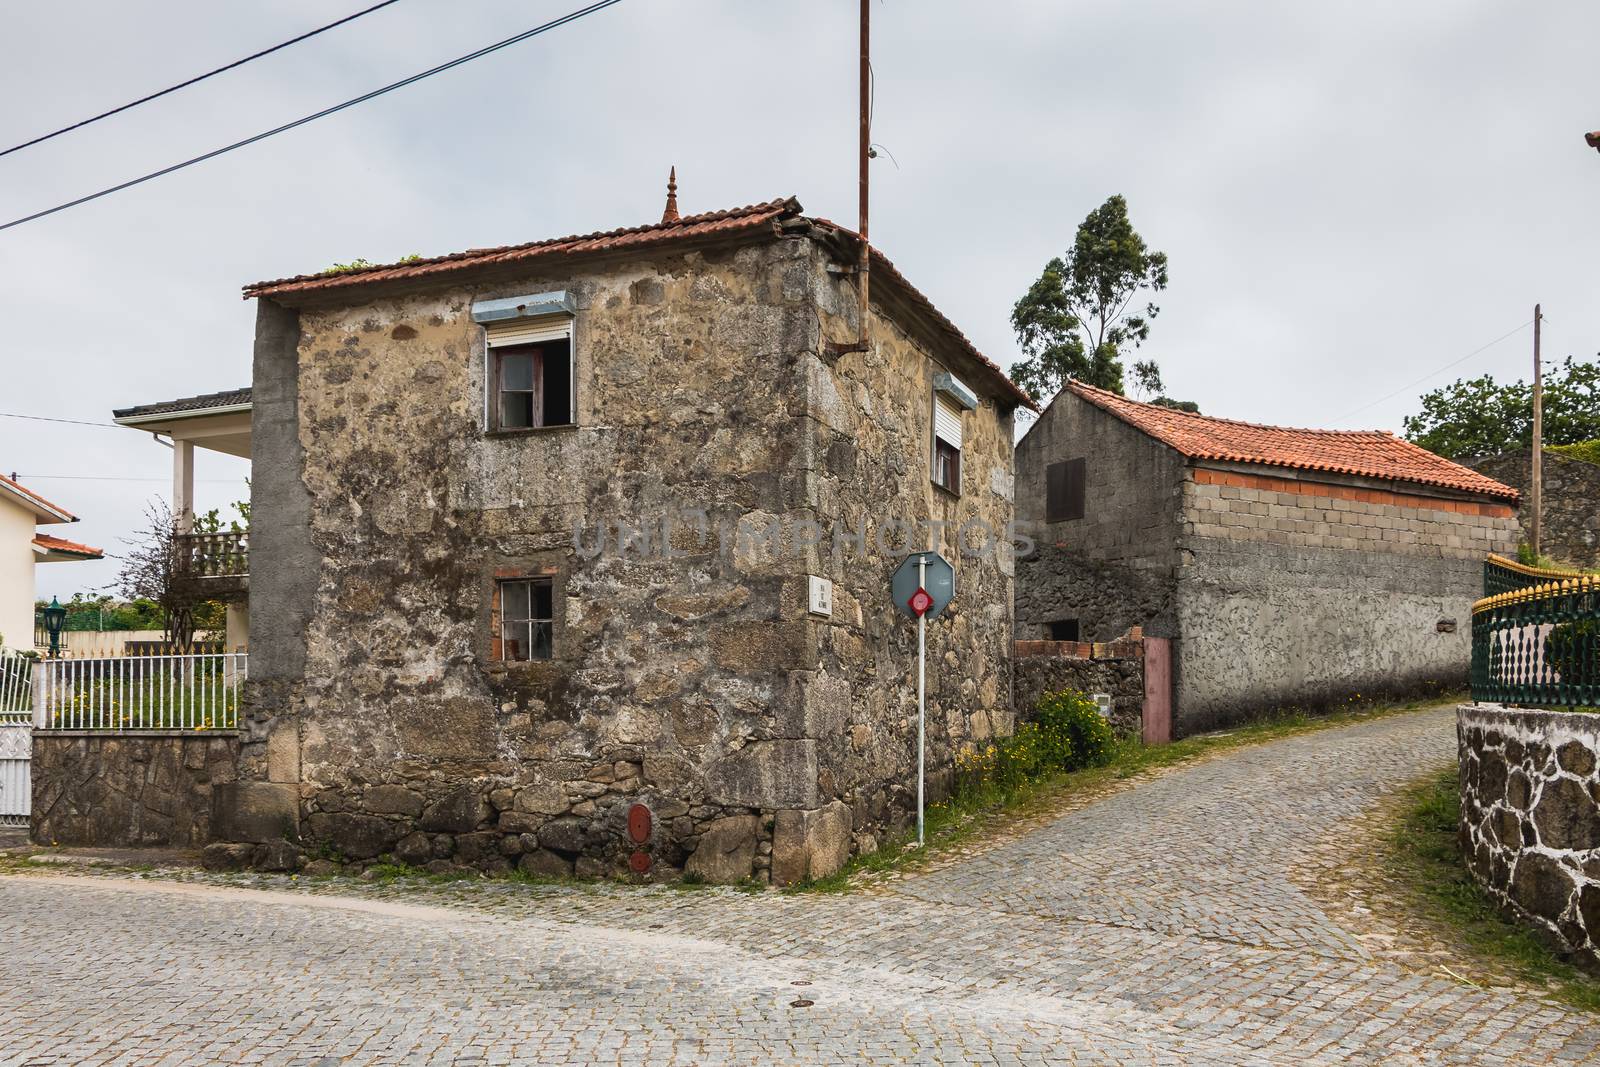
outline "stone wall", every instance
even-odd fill
[[[1185,475],[1184,459],[1177,452],[1064,390],[1016,446],[1016,515],[1036,542],[1034,553],[1017,560],[1016,622],[1018,640],[1049,639],[1051,621],[1077,619],[1080,640],[1108,642],[1136,625],[1155,636],[1176,636],[1172,601],[1175,569],[1179,562],[1179,510]],[[1083,519],[1046,523],[1046,478],[1049,464],[1081,457],[1086,460]]]
[[[1016,640],[1014,644],[1013,677],[1013,699],[1017,721],[1029,721],[1040,698],[1066,690],[1076,690],[1089,695],[1106,692],[1113,699],[1110,720],[1117,732],[1137,736],[1142,733],[1144,694],[1143,641],[1134,636],[1107,643]]]
[[[1600,466],[1546,450],[1543,459],[1543,502],[1541,552],[1566,565],[1582,569],[1600,569]],[[1520,541],[1531,542],[1531,447],[1469,463],[1473,468],[1523,492],[1523,504],[1518,513]]]
[[[32,739],[32,798],[31,839],[37,844],[112,847],[201,847],[211,834],[214,787],[235,781],[239,738],[232,733],[177,733],[131,731],[119,734],[35,730]]]
[[[1460,844],[1473,875],[1507,911],[1530,923],[1554,947],[1575,954],[1592,967],[1600,965],[1600,768],[1600,714],[1508,709],[1493,705],[1463,705],[1458,712],[1461,805]]]
[[[935,546],[955,569],[956,595],[947,610],[927,625],[927,766],[936,796],[960,744],[1012,732],[1008,655],[1012,636],[1013,554],[1003,535],[1013,517],[1012,415],[1008,406],[980,393],[979,408],[965,415],[959,495],[932,483],[930,455],[934,376],[944,370],[975,386],[980,382],[954,346],[939,346],[911,327],[910,310],[892,302],[874,311],[871,350],[809,360],[808,409],[817,464],[810,512],[824,524],[869,531],[869,551],[858,552],[839,540],[817,558],[814,571],[833,580],[834,604],[832,618],[816,621],[818,652],[814,687],[837,698],[816,704],[825,715],[815,734],[821,795],[850,805],[857,849],[873,850],[882,832],[900,827],[915,815],[917,628],[886,595],[892,574],[909,550]],[[854,339],[856,295],[853,279],[834,280],[820,297],[824,328],[833,340]],[[911,521],[918,527],[909,538],[895,530],[879,541],[877,526],[897,520]]]
[[[961,358],[890,313],[875,315],[871,350],[838,358],[824,341],[854,333],[852,283],[828,275],[832,256],[818,241],[770,236],[756,242],[569,266],[292,309],[263,306],[257,344],[256,514],[265,529],[286,506],[289,520],[253,557],[251,624],[254,639],[237,836],[257,840],[291,794],[302,839],[358,864],[386,855],[429,867],[608,875],[628,871],[627,810],[637,802],[652,809],[651,876],[790,881],[827,871],[905,819],[915,636],[882,596],[896,558],[835,553],[802,543],[806,524],[853,529],[890,511],[913,517],[1009,516],[1010,414],[990,399],[967,417],[966,484],[960,503],[931,508],[926,471],[933,357],[964,374]],[[563,289],[575,299],[576,426],[499,437],[484,433],[485,341],[469,315],[473,301]],[[930,763],[955,739],[1010,728],[1006,695],[1010,560],[961,564],[961,606],[928,633],[936,728]],[[556,584],[554,658],[529,664],[495,661],[488,630],[494,581],[511,574],[548,574]],[[834,579],[832,618],[807,614],[808,574]],[[618,549],[624,526],[649,538],[655,549]],[[777,547],[757,534],[779,528]]]

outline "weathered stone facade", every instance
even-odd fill
[[[1563,564],[1585,570],[1600,570],[1600,465],[1546,450],[1542,464],[1543,493],[1541,553]],[[1520,490],[1526,503],[1531,497],[1531,447],[1471,462],[1474,469]],[[1531,508],[1525,504],[1518,513],[1521,542],[1531,543]]]
[[[415,865],[603,876],[628,871],[627,811],[637,802],[651,809],[650,876],[791,881],[824,873],[905,820],[914,791],[915,631],[887,603],[888,577],[905,546],[878,551],[877,526],[889,518],[950,523],[939,543],[960,573],[957,605],[929,629],[929,766],[950,762],[952,743],[1010,730],[1008,662],[1012,568],[1009,552],[961,554],[956,529],[974,517],[1002,530],[1011,517],[1011,413],[1016,393],[903,284],[876,284],[868,351],[838,351],[857,334],[854,280],[837,272],[854,254],[833,228],[790,216],[782,228],[635,255],[566,256],[535,266],[452,274],[430,285],[366,286],[345,295],[263,297],[256,354],[251,680],[239,804],[271,811],[293,795],[300,839],[358,863],[387,855]],[[485,332],[470,317],[473,302],[553,290],[573,298],[576,424],[507,436],[485,433]],[[494,659],[489,614],[497,577],[543,574],[555,583],[552,658],[511,664]],[[962,495],[929,483],[933,377],[942,370],[961,376],[982,398],[965,419]],[[832,580],[832,616],[808,613],[809,576]]]
[[[1506,910],[1527,922],[1558,950],[1574,953],[1591,967],[1600,967],[1600,715],[1503,708],[1495,705],[1463,705],[1458,711],[1461,805],[1460,844],[1472,874]]]
[[[1068,642],[1020,640],[1014,643],[1013,692],[1018,719],[1028,721],[1041,698],[1072,689],[1086,694],[1106,693],[1113,699],[1109,720],[1117,732],[1138,737],[1142,732],[1145,695],[1144,648],[1141,638],[1132,637],[1110,642]]]
[[[231,733],[183,734],[137,731],[115,734],[40,730],[33,733],[31,840],[41,844],[143,847],[199,847],[209,840],[212,827],[213,788],[235,781],[239,739]]]
[[[1464,684],[1470,653],[1470,604],[1480,594],[1482,559],[1515,545],[1516,523],[1510,504],[1486,496],[1390,479],[1192,458],[1070,391],[1063,391],[1017,447],[1018,518],[1040,543],[1036,556],[1019,561],[1017,627],[1020,638],[1047,638],[1053,620],[1075,619],[1082,639],[1106,640],[1136,624],[1153,636],[1174,637],[1174,733],[1180,735],[1235,722],[1277,707],[1316,709],[1354,697],[1434,691]],[[1046,522],[1046,472],[1051,463],[1075,457],[1085,458],[1083,518]]]

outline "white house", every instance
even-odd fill
[[[34,493],[11,478],[0,476],[0,647],[28,649],[33,647],[36,592],[34,567],[38,563],[102,559],[102,550],[37,531],[37,527],[79,521],[73,514]]]

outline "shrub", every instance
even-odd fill
[[[1109,722],[1101,715],[1095,703],[1084,694],[1073,690],[1066,690],[1041,698],[1037,705],[1034,723],[1044,739],[1049,762],[1053,769],[1074,770],[1086,767],[1105,766],[1113,756],[1115,737]]]

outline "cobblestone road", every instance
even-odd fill
[[[1369,807],[1384,790],[1450,759],[1454,717],[1444,710],[1374,721],[1233,752],[1100,800],[1021,837],[879,892],[842,896],[468,884],[418,890],[376,886],[340,897],[264,876],[253,890],[196,882],[22,876],[0,879],[0,1064],[166,1063],[825,1063],[1406,1064],[1596,1062],[1600,1024],[1528,995],[1478,989],[1375,957],[1299,889],[1329,828]]]

